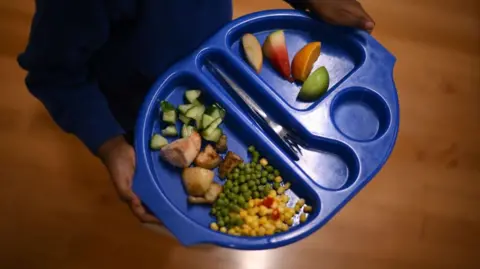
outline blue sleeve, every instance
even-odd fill
[[[92,153],[96,154],[99,147],[108,139],[124,133],[121,127],[114,117],[110,110],[106,99],[99,89],[95,79],[91,77],[88,65],[92,56],[105,42],[109,34],[109,21],[106,7],[103,0],[36,0],[36,12],[33,19],[29,40],[25,52],[19,56],[18,61],[21,67],[27,71],[26,84],[31,94],[41,101],[48,111],[55,122],[66,132],[76,135],[89,149]]]

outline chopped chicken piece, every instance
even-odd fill
[[[229,151],[226,156],[223,162],[220,164],[219,169],[219,177],[223,179],[229,173],[238,165],[243,162],[242,158],[236,154],[230,151]]]
[[[192,196],[205,196],[212,184],[213,183],[214,173],[213,171],[199,167],[190,167],[184,169],[182,175],[183,182],[188,194]]]
[[[213,169],[219,165],[221,161],[222,160],[220,156],[210,144],[205,147],[204,151],[199,153],[195,160],[195,164],[196,166],[208,169]]]
[[[216,183],[212,183],[207,191],[203,197],[188,196],[188,200],[190,203],[199,204],[213,204],[216,200],[221,192],[222,192],[223,188],[222,186]]]
[[[216,148],[218,152],[223,153],[227,151],[227,137],[226,135],[222,135],[219,139],[219,140],[216,144]]]
[[[165,146],[161,149],[160,154],[161,158],[167,161],[172,165],[177,167],[184,168],[188,167],[192,163],[199,152],[201,147],[201,137],[197,132],[193,132],[189,137],[185,138],[178,139],[171,143]]]

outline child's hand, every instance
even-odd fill
[[[375,27],[375,23],[371,17],[367,14],[361,5],[357,0],[310,0],[308,7],[310,10],[318,15],[325,21],[332,24],[337,25],[359,28],[368,32],[371,33]]]
[[[131,188],[135,166],[135,153],[133,147],[126,142],[124,138],[121,136],[109,140],[100,147],[99,155],[105,165],[108,169],[110,176],[117,191],[121,199],[128,204],[133,214],[144,223],[149,223],[160,224],[160,221],[146,211],[138,197],[134,194]]]

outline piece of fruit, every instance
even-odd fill
[[[320,54],[321,44],[320,42],[312,42],[305,45],[295,56],[292,62],[292,75],[294,79],[303,82],[307,79],[311,72],[314,64],[318,58]]]
[[[321,97],[327,90],[329,86],[329,74],[326,68],[323,66],[311,73],[308,77],[304,83],[298,95],[298,99],[304,101],[313,101]]]
[[[241,39],[244,52],[248,62],[252,68],[254,68],[257,73],[260,73],[263,63],[263,56],[261,46],[259,42],[255,36],[249,33],[243,35],[242,39]]]
[[[290,60],[289,62],[288,52],[285,40],[285,36],[283,30],[278,30],[271,33],[267,38],[263,45],[263,53],[271,63],[274,68],[282,75],[282,77],[292,82],[293,80],[291,77]]]

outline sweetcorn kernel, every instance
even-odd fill
[[[264,236],[266,232],[266,229],[263,227],[259,227],[258,230],[258,236]]]
[[[281,183],[282,181],[282,177],[280,176],[278,176],[274,178],[274,181],[278,183]]]
[[[288,203],[289,199],[290,199],[289,196],[288,196],[284,194],[284,195],[281,196],[281,201],[284,203]]]
[[[274,202],[271,206],[272,209],[274,209],[278,208],[278,203],[276,202]]]
[[[245,219],[245,223],[249,225],[253,222],[253,216],[247,216]]]
[[[312,211],[312,207],[310,206],[305,206],[304,208],[304,212],[307,213],[313,212]]]
[[[259,208],[257,207],[252,207],[254,208],[249,208],[248,211],[248,215],[253,216],[255,216],[258,212]]]
[[[259,224],[264,225],[268,223],[268,221],[266,217],[261,217],[259,220]]]
[[[253,237],[256,236],[257,236],[257,234],[255,230],[250,230],[249,235]]]
[[[273,235],[275,231],[273,227],[272,229],[266,229],[265,235]]]
[[[260,216],[265,216],[267,214],[268,208],[262,205],[259,207],[259,212],[258,212]]]
[[[254,200],[249,200],[248,204],[250,208],[252,208],[256,205],[255,204]]]
[[[284,215],[286,219],[291,219],[293,217],[293,213],[292,213],[288,211],[289,212],[285,212]]]
[[[287,190],[288,189],[291,187],[291,183],[290,182],[286,182],[288,183],[285,183],[283,187]]]
[[[288,219],[284,222],[287,224],[287,225],[292,226],[294,222],[292,218]]]
[[[307,218],[306,214],[302,213],[300,216],[300,222],[302,223],[306,222]]]
[[[241,217],[243,218],[247,216],[247,211],[246,211],[242,209],[242,211],[241,209],[239,214],[240,216]]]
[[[228,234],[233,235],[235,235],[235,233],[234,229],[229,229],[228,232]]]
[[[282,226],[281,230],[284,231],[288,231],[289,227],[287,224],[283,223]]]
[[[218,231],[219,229],[218,225],[216,224],[218,223],[211,223],[210,226],[211,229],[215,231]]]
[[[300,207],[297,203],[297,205],[295,205],[295,213],[299,213],[301,209],[301,205]]]
[[[275,227],[276,229],[280,229],[284,226],[283,225],[282,221],[278,220],[275,222]]]
[[[274,198],[278,195],[277,194],[275,190],[271,190],[268,195],[269,197]]]
[[[225,227],[221,227],[220,230],[220,232],[225,233],[227,232],[227,228]]]
[[[264,167],[268,165],[268,161],[264,158],[263,158],[262,159],[261,158],[259,162],[263,167],[264,165]]]
[[[305,204],[305,200],[303,199],[299,199],[296,204],[297,207],[297,204],[300,208],[301,207]]]
[[[280,186],[277,190],[277,193],[280,195],[284,193],[285,192],[285,188],[281,186],[281,188]]]

